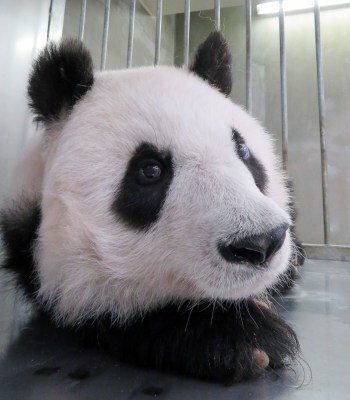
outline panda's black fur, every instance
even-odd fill
[[[198,49],[193,64],[191,65],[190,70],[209,82],[215,87],[221,91],[224,95],[229,96],[231,92],[232,86],[231,55],[228,45],[219,32],[212,32],[203,44],[201,44]]]
[[[130,160],[124,177],[113,204],[113,209],[117,214],[121,216],[125,223],[135,228],[144,230],[148,228],[157,220],[173,177],[174,173],[174,169],[172,163],[172,157],[170,153],[162,154],[153,144],[147,143],[141,143]],[[137,181],[137,173],[139,166],[139,161],[145,158],[156,160],[162,167],[163,171],[160,183],[159,181],[156,189],[151,185],[139,185]]]
[[[264,167],[254,155],[248,150],[250,154],[249,159],[241,156],[240,157],[245,164],[247,166],[253,177],[256,185],[263,194],[265,190],[268,180],[268,178]],[[244,140],[237,130],[233,130],[233,141],[234,141],[237,153],[240,154],[240,146],[245,146]]]
[[[33,246],[37,238],[37,234],[41,219],[41,213],[40,206],[37,202],[27,201],[21,198],[21,202],[14,202],[2,210],[0,214],[0,229],[3,248],[5,249],[3,261],[1,267],[12,275],[16,281],[16,286],[20,288],[26,297],[31,301],[35,301],[35,294],[40,286],[35,271],[35,264],[33,250]]]
[[[153,368],[214,381],[233,382],[251,378],[261,374],[268,364],[271,368],[278,368],[292,363],[299,351],[299,345],[295,333],[276,313],[271,306],[253,298],[240,301],[222,301],[215,303],[204,298],[196,305],[185,301],[177,303],[173,301],[153,309],[126,322],[117,322],[114,315],[106,313],[97,318],[86,319],[78,324],[68,322],[63,328],[78,334],[83,340],[101,345],[122,360],[146,368]],[[78,99],[84,96],[93,83],[93,78],[91,58],[81,44],[69,40],[56,47],[50,44],[34,66],[28,89],[32,107],[38,120],[50,122],[61,117],[62,110],[70,110]],[[54,303],[45,305],[37,298],[40,282],[35,266],[34,250],[41,221],[41,202],[21,199],[1,211],[0,228],[6,256],[1,267],[13,275],[18,286],[44,317],[53,324],[57,324],[53,311]],[[226,42],[218,32],[212,34],[200,48],[191,70],[217,88],[225,95],[229,94],[232,86],[230,56]],[[146,215],[138,215],[144,193],[135,194],[136,209],[128,209],[128,201],[123,201],[125,192],[134,190],[126,174],[112,209],[122,216],[126,223],[137,229],[147,229],[157,218],[173,175],[171,154],[160,154],[161,162],[167,165],[168,173],[156,202],[147,206],[151,211]],[[262,164],[254,157],[247,166],[261,192],[265,189],[268,178]],[[234,145],[239,154],[239,145],[245,144],[238,132],[233,131]],[[294,276],[290,271],[285,286],[290,286]],[[147,144],[146,151],[152,151],[153,158],[156,151]],[[131,160],[128,171],[133,174],[133,164]],[[145,146],[135,152],[140,151],[145,151]],[[300,258],[295,264],[303,262]]]
[[[57,120],[65,107],[69,111],[73,106],[91,87],[94,81],[92,60],[89,53],[82,44],[74,40],[66,40],[57,46],[53,43],[48,45],[41,54],[39,60],[35,63],[29,80],[28,93],[30,100],[29,104],[36,117],[36,121],[47,122]]]

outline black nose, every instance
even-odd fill
[[[234,263],[247,263],[255,265],[259,265],[265,263],[270,260],[273,255],[281,248],[285,240],[287,230],[289,226],[288,224],[284,224],[266,233],[250,236],[240,240],[234,241],[228,245],[226,244],[219,244],[219,251],[226,261]]]

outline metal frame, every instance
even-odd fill
[[[280,49],[280,71],[281,93],[281,103],[282,143],[282,156],[284,169],[287,170],[288,164],[288,115],[287,92],[286,60],[285,41],[285,16],[283,6],[283,0],[279,0],[279,27]]]
[[[220,0],[214,0],[214,30],[219,31],[220,29],[220,20],[221,14],[220,16],[221,9]]]
[[[84,31],[85,26],[86,12],[87,0],[81,0],[81,5],[79,23],[79,27],[78,36],[79,40],[83,41]]]
[[[246,12],[246,108],[249,113],[252,114],[252,15],[251,0],[245,0]]]
[[[127,68],[130,68],[132,65],[133,45],[134,39],[135,14],[136,10],[136,1],[138,0],[130,0],[130,4],[129,25],[128,43],[127,54]]]
[[[336,246],[330,244],[329,231],[328,176],[325,118],[325,101],[323,67],[322,43],[319,0],[314,0],[315,43],[316,47],[317,81],[321,156],[323,214],[324,225],[324,244],[304,244],[308,257],[314,258],[350,261],[350,246]],[[281,121],[283,165],[286,170],[288,165],[288,116],[286,58],[285,31],[285,17],[283,7],[283,0],[279,0],[280,7],[279,12],[280,71],[281,91]],[[249,113],[252,114],[252,0],[245,0],[246,20],[246,107]],[[190,0],[184,0],[184,37],[183,66],[187,67],[189,63],[190,15],[191,5]],[[130,0],[129,29],[127,57],[126,64],[128,68],[132,66],[136,2],[138,0]],[[156,12],[156,30],[154,64],[158,65],[160,60],[162,18],[162,0],[155,0],[157,5]],[[109,21],[111,0],[104,0],[105,13],[104,20],[101,59],[101,69],[105,69],[106,63]],[[87,0],[81,0],[81,7],[78,38],[83,41]],[[220,30],[220,0],[213,0],[214,18],[214,30]],[[54,5],[60,1],[51,0],[48,29],[48,40],[52,35],[52,21],[54,17]]]
[[[325,118],[325,93],[324,84],[323,63],[322,40],[321,32],[320,9],[319,0],[314,0],[314,13],[315,35],[316,60],[317,70],[317,79],[318,101],[319,119],[320,139],[321,161],[322,183],[323,226],[324,226],[324,245],[314,244],[304,244],[304,247],[309,258],[344,261],[350,261],[350,246],[340,246],[330,244],[330,240],[329,236],[330,230],[329,214],[328,191],[328,173],[327,152],[326,141]]]
[[[190,28],[190,9],[191,7],[190,0],[185,0],[184,9],[184,36],[183,61],[183,65],[184,67],[188,67],[189,63],[189,48]]]
[[[162,18],[162,0],[157,0],[157,5],[156,26],[156,31],[155,48],[155,52],[154,65],[158,65],[160,60],[160,56],[161,38]]]
[[[102,44],[101,59],[100,70],[104,70],[106,66],[107,54],[108,35],[109,25],[110,10],[111,0],[104,0],[104,16],[103,33]]]
[[[47,37],[47,41],[58,41],[62,37],[62,33],[64,20],[65,6],[66,0],[50,0],[50,3],[48,15]]]
[[[329,244],[329,222],[328,191],[327,193],[328,185],[328,172],[327,155],[326,142],[325,119],[325,99],[324,86],[323,63],[322,42],[320,20],[320,8],[318,0],[315,0],[314,7],[315,33],[316,54],[317,68],[318,105],[319,109],[320,146],[321,148],[321,159],[322,181],[323,219],[324,217],[324,240],[325,244]]]

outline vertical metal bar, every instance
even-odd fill
[[[246,107],[249,113],[252,114],[252,32],[251,23],[252,19],[251,6],[251,0],[246,0]]]
[[[285,170],[287,170],[288,160],[288,119],[287,96],[287,89],[286,66],[285,36],[285,16],[283,6],[283,0],[279,0],[279,25],[280,47],[280,73],[281,95],[281,108],[282,130],[282,147],[283,165]]]
[[[325,120],[325,98],[324,85],[323,64],[322,45],[320,19],[320,8],[318,0],[314,0],[315,39],[316,47],[317,76],[318,96],[319,118],[320,137],[321,157],[322,183],[323,216],[324,222],[324,238],[325,244],[329,244],[329,225],[328,202],[328,173],[327,156],[326,143]]]
[[[183,66],[187,67],[189,63],[189,46],[190,26],[190,0],[185,0],[185,4],[184,23],[184,41],[183,52],[184,50],[183,57]]]
[[[104,3],[104,16],[103,37],[102,41],[101,62],[100,70],[104,70],[106,65],[107,50],[108,34],[109,24],[110,10],[110,6],[111,0],[105,0]]]
[[[80,18],[79,23],[79,30],[78,37],[80,41],[83,41],[84,31],[86,14],[86,10],[87,0],[81,0]]]
[[[65,9],[66,0],[51,0],[50,2],[48,20],[47,33],[46,37],[47,41],[59,41],[62,37],[64,19]]]
[[[221,30],[220,29],[220,0],[214,0],[214,29],[217,31]]]
[[[155,48],[155,52],[154,65],[158,65],[159,64],[160,56],[161,34],[162,14],[162,0],[157,0],[157,5],[156,24],[156,35]]]
[[[129,22],[128,46],[127,51],[127,68],[130,68],[132,65],[133,45],[134,39],[135,14],[136,6],[136,1],[138,0],[130,0]]]
[[[52,12],[53,4],[54,0],[51,0],[50,3],[49,10],[48,23],[46,39],[47,41],[48,42],[50,38],[50,34],[52,22]]]

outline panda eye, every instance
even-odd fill
[[[146,185],[156,183],[160,178],[162,174],[162,167],[160,163],[158,161],[154,160],[144,160],[141,164],[139,169],[138,172],[138,179],[140,184],[142,184]]]
[[[250,156],[250,152],[248,148],[245,144],[239,144],[237,147],[238,153],[240,158],[244,160],[247,160]]]

